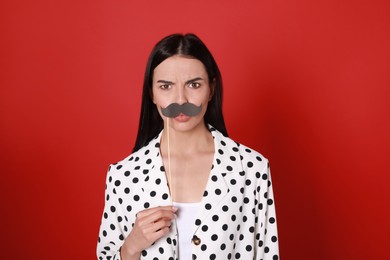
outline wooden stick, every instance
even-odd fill
[[[171,195],[171,201],[173,204],[173,185],[172,181],[171,164],[171,160],[170,143],[170,126],[169,121],[170,123],[170,119],[171,118],[167,117],[167,144],[168,162],[168,176],[169,188]]]

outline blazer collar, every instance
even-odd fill
[[[224,136],[218,131],[212,127],[209,127],[214,139],[215,151],[213,164],[204,194],[203,195],[200,211],[198,213],[196,224],[196,231],[201,227],[201,223],[210,216],[213,216],[215,211],[217,211],[219,205],[230,191],[231,181],[235,176],[233,172],[239,173],[243,172],[240,155],[238,147],[239,145],[229,138]]]
[[[214,144],[215,150],[212,167],[209,177],[202,199],[202,208],[199,213],[199,217],[202,219],[208,216],[228,193],[229,192],[230,182],[233,177],[230,173],[234,172],[239,173],[243,172],[239,150],[239,144],[225,136],[209,124],[209,128],[214,140]],[[146,172],[150,173],[145,175],[145,182],[153,184],[154,183],[161,182],[162,191],[161,192],[168,195],[168,199],[164,201],[164,205],[169,205],[171,202],[166,175],[160,151],[160,144],[162,133],[161,131],[158,136],[151,140],[147,146],[140,150],[141,153],[150,153],[150,157],[152,158],[152,163],[148,166],[143,167],[144,174]],[[141,189],[149,193],[156,187],[153,185],[144,185],[146,186]]]

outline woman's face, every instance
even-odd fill
[[[176,130],[181,131],[187,131],[195,128],[204,125],[204,115],[206,112],[208,103],[211,98],[211,94],[210,85],[207,73],[202,62],[196,59],[176,55],[166,59],[155,68],[153,75],[152,97],[153,101],[156,105],[159,112],[164,121],[165,126],[167,118],[161,114],[161,108],[165,108],[169,105],[173,103],[183,104],[188,102],[198,106],[202,106],[201,112],[194,116],[189,116],[182,114],[171,119],[170,126]]]

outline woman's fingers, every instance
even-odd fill
[[[168,228],[170,227],[172,223],[172,219],[160,219],[156,221],[152,223],[151,222],[150,228],[150,232],[155,232],[159,231],[159,230],[164,228]]]
[[[149,211],[144,211],[137,214],[136,224],[140,226],[144,226],[145,228],[149,227],[149,225],[157,222],[161,220],[169,220],[169,224],[175,217],[174,213],[175,215],[176,208],[172,210],[172,207],[167,208],[159,207],[161,208],[151,210]]]
[[[144,210],[137,213],[137,217],[132,230],[129,235],[126,239],[124,246],[131,252],[139,252],[149,247],[153,243],[157,240],[169,233],[170,227],[172,225],[172,221],[175,217],[176,208],[172,206],[162,206]]]
[[[137,214],[137,218],[140,217],[144,217],[152,214],[158,212],[162,211],[175,212],[177,211],[177,208],[173,206],[161,206],[157,207],[151,208],[138,212]]]

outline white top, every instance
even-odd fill
[[[200,207],[201,203],[189,203],[173,202],[173,206],[177,207],[179,209],[176,213],[177,217],[176,219],[176,223],[178,231],[179,257],[180,260],[188,260],[192,259],[192,255],[191,242],[195,229],[195,218],[197,214]]]

